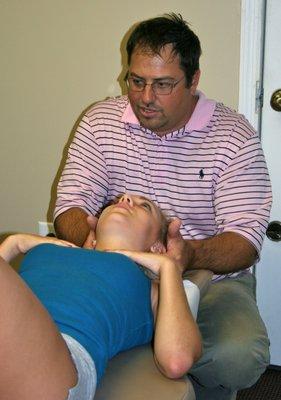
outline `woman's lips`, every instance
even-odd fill
[[[118,202],[115,206],[115,208],[119,208],[126,209],[124,210],[130,211],[130,206],[127,204],[123,202],[119,203]]]

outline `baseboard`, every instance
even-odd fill
[[[267,368],[267,369],[278,370],[276,371],[281,371],[281,366],[279,365],[274,365],[270,364]]]

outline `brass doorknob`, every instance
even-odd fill
[[[276,111],[281,111],[281,89],[277,89],[272,95],[270,102],[271,107]]]

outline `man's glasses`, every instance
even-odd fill
[[[127,81],[128,89],[136,92],[140,92],[144,91],[145,87],[148,85],[150,85],[155,95],[167,95],[171,94],[173,90],[178,83],[184,79],[184,76],[180,79],[178,81],[164,80],[157,80],[151,83],[147,83],[146,81],[142,79],[137,77],[130,76],[125,78],[126,83]]]

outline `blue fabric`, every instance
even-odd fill
[[[47,309],[61,332],[70,335],[80,343],[89,352],[95,363],[99,381],[105,369],[107,361],[119,352],[151,341],[153,330],[153,320],[150,297],[151,283],[135,263],[125,256],[115,253],[104,252],[82,249],[61,247],[49,244],[43,244],[34,248],[25,256],[20,269],[20,275]]]

